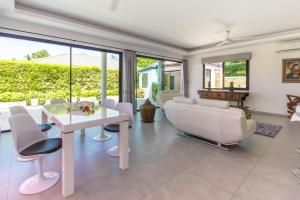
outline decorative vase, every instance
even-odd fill
[[[231,80],[229,90],[230,92],[234,92],[234,82],[232,81]]]
[[[151,101],[147,98],[145,102],[140,108],[141,119],[142,119],[141,121],[145,123],[150,123],[154,122],[155,113],[156,109],[155,105],[152,104]]]
[[[211,91],[211,83],[212,82],[208,81],[208,91]]]

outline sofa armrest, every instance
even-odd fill
[[[248,119],[247,122],[247,136],[255,132],[256,130],[256,121],[252,119]]]

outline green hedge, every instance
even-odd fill
[[[46,99],[63,98],[67,99],[69,97],[70,71],[70,67],[67,65],[53,64],[46,64],[31,62],[0,60],[0,102],[10,102],[27,100],[31,98],[39,98],[42,104]],[[74,66],[72,69],[72,90],[73,96],[80,97],[100,97],[101,85],[101,68],[94,66]],[[119,71],[115,69],[108,69],[107,76],[107,95],[112,96],[118,96],[119,80]]]

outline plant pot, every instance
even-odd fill
[[[146,123],[150,123],[154,122],[155,113],[156,109],[156,107],[152,104],[151,103],[149,99],[147,99],[145,103],[140,107],[140,112],[142,120],[142,122]]]
[[[31,100],[31,106],[38,106],[38,99],[36,98],[32,99]]]

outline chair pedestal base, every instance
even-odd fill
[[[54,172],[44,172],[42,175],[38,174],[34,176],[31,177],[24,182],[22,184],[19,189],[19,192],[23,194],[34,194],[42,192],[48,189],[57,183],[60,177],[58,173]]]
[[[118,146],[114,146],[110,148],[107,152],[108,155],[112,157],[119,157],[119,147]],[[130,148],[128,148],[128,152],[130,152]]]
[[[111,139],[112,136],[108,134],[104,133],[102,133],[98,135],[93,138],[95,141],[105,141]]]
[[[18,155],[17,160],[21,162],[26,162],[35,160],[37,158],[23,158],[19,156]]]

